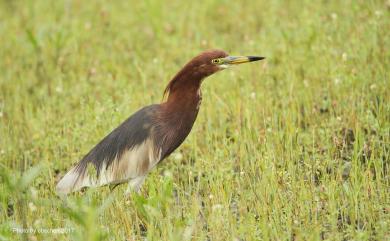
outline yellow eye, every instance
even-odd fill
[[[213,64],[217,64],[221,63],[221,60],[219,59],[213,59],[212,62]]]

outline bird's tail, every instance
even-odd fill
[[[88,174],[85,170],[79,170],[76,166],[71,169],[58,183],[56,187],[56,191],[58,195],[66,195],[72,192],[77,191],[84,187],[89,187],[94,185],[93,181],[91,179]]]

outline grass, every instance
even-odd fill
[[[265,1],[130,1],[3,1],[0,6],[0,240],[286,240],[390,240],[390,84],[389,80],[390,60],[390,1],[281,1],[277,0]],[[207,79],[203,85],[203,101],[199,115],[191,134],[180,148],[149,175],[139,196],[123,197],[125,185],[111,192],[106,187],[70,196],[66,202],[55,196],[54,188],[60,177],[105,135],[140,107],[161,101],[163,89],[172,76],[193,56],[208,48],[221,48],[232,54],[262,55],[267,57],[267,61],[245,65],[219,73]],[[36,232],[20,234],[16,228],[29,228]]]

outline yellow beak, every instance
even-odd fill
[[[240,64],[250,62],[257,61],[265,59],[265,57],[255,56],[229,56],[227,57],[222,59],[222,63],[225,64],[229,64],[231,65],[236,64]]]

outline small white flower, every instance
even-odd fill
[[[90,30],[92,26],[90,22],[86,22],[84,25],[84,27],[86,30]]]
[[[33,212],[36,211],[37,207],[31,202],[30,201],[28,205],[29,209]]]
[[[218,210],[223,208],[223,205],[219,204],[216,204],[212,206],[212,211]]]
[[[343,61],[347,61],[348,58],[347,53],[344,52],[342,55],[342,59]]]
[[[176,152],[172,154],[173,159],[176,161],[181,161],[183,158],[183,154],[179,152]]]
[[[172,177],[172,172],[168,171],[170,170],[165,170],[164,172],[164,176],[167,177]]]
[[[55,91],[58,93],[62,93],[63,89],[62,91],[62,87],[58,86],[55,88]]]
[[[31,187],[30,190],[32,199],[37,199],[38,197],[38,191],[33,187]]]
[[[306,78],[305,80],[304,78],[303,83],[305,87],[309,87],[309,82]]]

